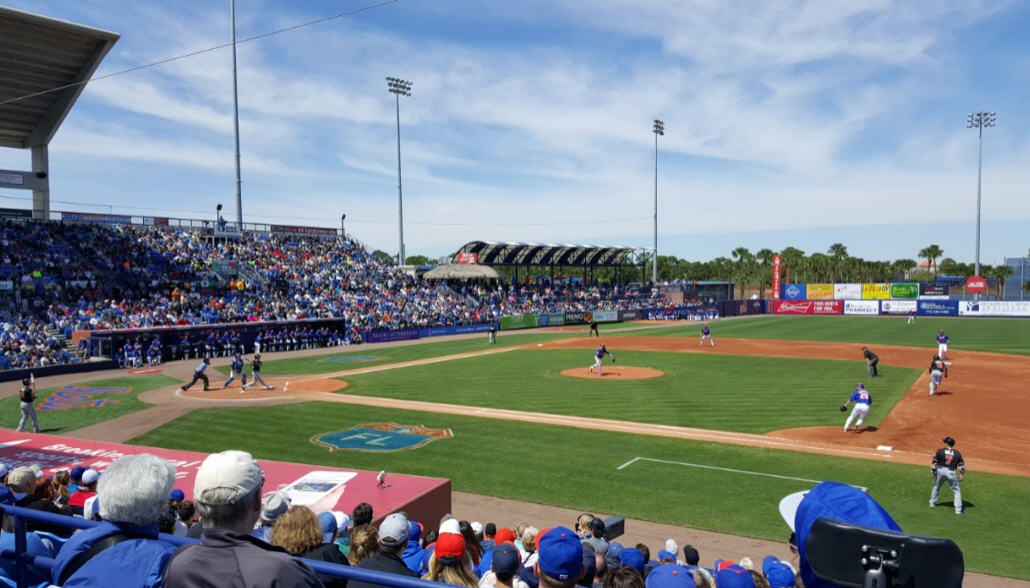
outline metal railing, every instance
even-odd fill
[[[2,506],[3,515],[12,517],[15,529],[15,550],[6,549],[0,550],[0,557],[16,561],[16,581],[18,588],[29,588],[26,575],[29,565],[41,570],[52,571],[56,563],[56,559],[43,556],[35,556],[27,553],[27,521],[42,523],[75,529],[87,529],[97,526],[100,522],[15,506]],[[375,571],[301,558],[314,572],[340,578],[359,580],[393,588],[439,588],[448,584]],[[182,537],[161,533],[158,539],[176,545],[200,543],[197,539]]]

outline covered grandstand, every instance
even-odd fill
[[[454,256],[461,263],[475,263],[486,266],[506,266],[514,268],[516,281],[519,274],[519,268],[549,268],[551,280],[568,268],[580,268],[583,272],[584,279],[592,281],[594,268],[608,267],[616,269],[616,281],[623,281],[623,269],[643,270],[643,264],[637,264],[632,258],[639,248],[620,246],[600,246],[596,245],[511,242],[472,241],[462,246]]]

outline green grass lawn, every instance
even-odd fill
[[[936,350],[936,334],[942,328],[952,339],[951,348],[957,351],[971,350],[1026,355],[1030,355],[1030,319],[919,317],[914,325],[906,325],[906,317],[790,316],[758,316],[738,319],[713,321],[709,323],[717,344],[720,337],[846,342],[874,345],[881,344],[921,347]],[[688,322],[676,327],[628,331],[625,335],[649,336],[658,335],[700,337],[701,322]]]
[[[642,422],[756,433],[791,427],[843,424],[844,416],[837,409],[865,375],[865,362],[616,350],[618,364],[656,368],[666,372],[664,377],[636,380],[570,378],[559,373],[566,368],[586,369],[593,362],[590,350],[546,349],[522,350],[345,377],[349,385],[343,392],[352,394]],[[921,370],[885,366],[881,375],[868,385],[875,401],[867,424],[875,427],[919,376]]]
[[[620,470],[616,469],[636,456],[816,480],[834,480],[862,486],[893,515],[905,531],[952,538],[964,552],[966,569],[1030,579],[1030,560],[1022,556],[1030,517],[1024,505],[1030,490],[1030,478],[971,473],[962,485],[968,514],[957,518],[946,505],[932,510],[927,507],[931,481],[927,468],[808,454],[486,419],[323,403],[313,403],[270,408],[208,409],[189,414],[132,441],[139,444],[198,451],[240,448],[266,459],[451,478],[457,490],[588,511],[614,513],[645,520],[781,541],[790,533],[778,514],[777,504],[784,495],[813,486],[808,482],[642,461]],[[455,437],[436,441],[414,451],[371,453],[329,450],[311,442],[311,436],[381,421],[452,429]],[[743,554],[720,554],[729,558]]]
[[[138,399],[138,395],[142,392],[161,387],[181,383],[177,380],[161,374],[147,374],[149,375],[127,376],[90,382],[82,387],[93,388],[132,388],[128,394],[111,394],[91,393],[94,401],[110,400],[116,403],[105,403],[99,406],[69,408],[58,410],[44,410],[43,406],[49,397],[63,387],[54,387],[36,390],[38,398],[36,404],[41,432],[59,434],[138,411],[151,406]],[[20,419],[19,397],[13,396],[0,400],[0,427],[15,429]]]

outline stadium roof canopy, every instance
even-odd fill
[[[0,147],[27,148],[48,144],[103,58],[119,38],[119,34],[0,6],[0,104]]]
[[[584,245],[580,244],[550,244],[473,241],[463,245],[458,254],[476,254],[478,263],[482,265],[519,266],[574,266],[593,267],[631,265],[630,256],[639,249],[632,247]]]

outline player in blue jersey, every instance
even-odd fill
[[[939,358],[943,360],[947,360],[948,345],[950,342],[950,337],[946,335],[943,329],[940,329],[938,334],[936,338],[938,345],[938,354]]]
[[[704,341],[708,340],[713,348],[715,346],[714,341],[711,335],[711,331],[708,325],[706,323],[701,330],[701,339],[698,346],[703,346]]]
[[[864,384],[859,382],[858,387],[851,395],[845,404],[841,406],[841,412],[846,411],[848,406],[854,403],[855,405],[844,426],[844,433],[849,431],[852,421],[857,418],[856,427],[856,431],[860,428],[869,411],[872,402],[870,393],[865,388]]]
[[[247,376],[244,372],[244,361],[239,353],[236,353],[230,365],[230,375],[223,385],[223,388],[227,388],[235,379],[238,374],[241,378],[241,384],[245,387],[247,383]]]
[[[603,343],[595,352],[595,361],[593,365],[588,368],[588,371],[593,372],[595,367],[599,376],[603,376],[602,369],[602,360],[606,354],[612,358],[612,363],[615,363],[615,358],[613,354],[607,350],[605,345]]]

